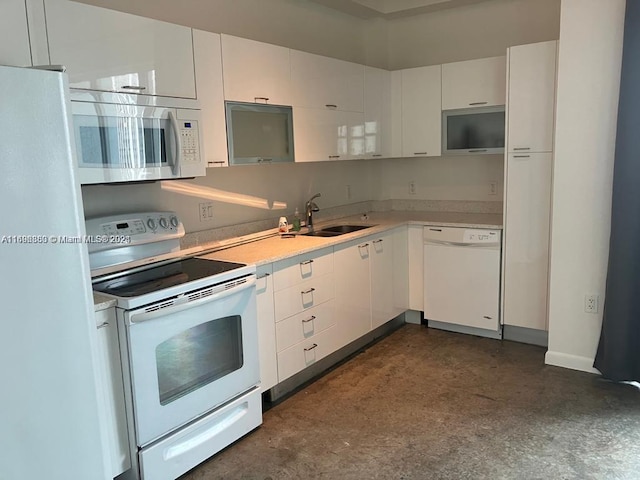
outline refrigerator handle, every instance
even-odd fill
[[[176,154],[172,168],[172,172],[174,176],[178,176],[180,172],[180,166],[182,159],[182,148],[180,130],[178,122],[176,116],[172,110],[169,110],[168,114],[172,127],[174,133],[174,137],[176,148]]]

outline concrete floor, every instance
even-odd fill
[[[631,386],[612,384],[593,375],[544,365],[545,349],[512,342],[492,340],[406,325],[264,413],[264,425],[184,476],[180,480],[247,479],[510,479],[640,479],[640,392]]]

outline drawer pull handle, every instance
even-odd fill
[[[335,104],[326,104],[325,106],[328,108],[337,108],[337,105]]]
[[[379,243],[383,242],[383,239],[378,239],[376,240],[375,240],[371,243]]]
[[[369,243],[364,243],[366,244],[358,245],[358,248],[364,248],[369,246]]]
[[[304,351],[310,351],[316,348],[318,345],[314,343],[311,347],[305,348],[304,347]]]
[[[307,323],[311,322],[316,319],[316,317],[312,315],[311,317],[305,320],[302,320],[302,323]]]
[[[315,288],[311,287],[313,288],[309,288],[311,289],[305,291],[301,291],[302,296],[303,295],[313,293],[315,290]]]
[[[268,102],[269,98],[267,97],[254,97],[255,102],[256,102],[257,104],[258,100],[262,100],[266,103]]]
[[[98,328],[96,329],[101,329],[107,327],[109,324],[109,322],[105,322],[100,325],[96,327]]]
[[[329,155],[328,158],[333,159],[340,158],[340,155]]]
[[[512,150],[516,151],[526,151],[530,150],[530,147],[517,147]]]
[[[483,318],[488,319],[492,319],[492,317],[490,316],[485,316],[487,315],[483,316]]]
[[[486,101],[482,101],[484,102],[475,102],[469,103],[470,106],[481,105],[485,105],[489,102]]]
[[[372,154],[372,157],[382,157],[382,154]]]
[[[514,155],[514,158],[530,158],[530,155]]]
[[[259,280],[267,277],[270,276],[270,273],[264,273],[264,274],[256,278],[256,280]]]
[[[137,90],[141,91],[146,90],[146,87],[144,86],[138,86],[126,85],[121,87],[122,89],[131,90]]]
[[[427,154],[426,150],[425,152],[414,152],[414,155],[427,155]]]
[[[429,228],[430,231],[441,232],[442,232],[442,229]]]
[[[223,161],[211,161],[207,163],[211,164],[224,164],[227,162]]]
[[[306,261],[300,262],[300,265],[307,265],[313,263],[314,261],[315,260],[311,259]]]

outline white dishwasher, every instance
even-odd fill
[[[424,316],[430,327],[500,339],[502,335],[499,312],[501,249],[501,230],[495,230],[449,227],[425,226],[424,231]]]

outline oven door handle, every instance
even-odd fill
[[[151,311],[147,311],[141,310],[140,313],[132,313],[129,317],[129,324],[131,325],[170,315],[188,309],[198,307],[203,305],[238,293],[255,286],[256,282],[255,275],[252,275],[245,280],[247,281],[239,285],[235,286],[223,291],[204,297],[195,300],[189,301],[189,296],[185,295],[177,299],[175,303],[171,306]]]

